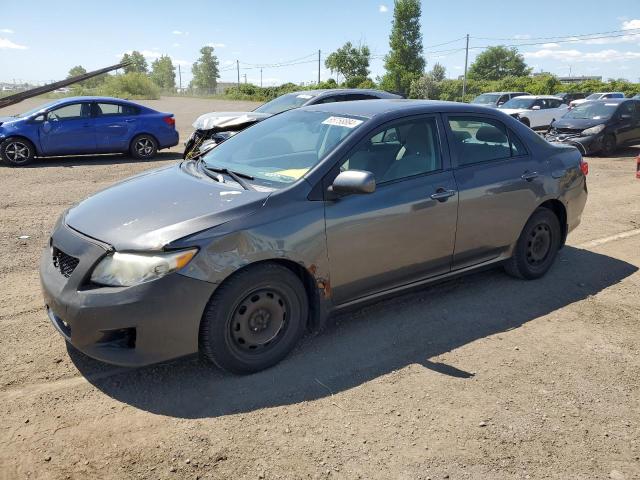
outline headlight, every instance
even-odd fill
[[[586,129],[582,131],[582,135],[593,135],[597,134],[601,132],[605,129],[605,124],[600,124],[602,125],[597,125],[593,127]]]
[[[91,281],[97,284],[108,286],[131,286],[157,279],[186,266],[197,253],[197,249],[192,249],[173,252],[160,252],[151,254],[143,253],[115,253],[104,258],[95,268],[91,276]]]

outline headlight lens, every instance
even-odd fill
[[[593,127],[583,130],[582,133],[584,135],[593,135],[597,134],[601,132],[605,129],[605,124],[600,124],[602,125],[597,125]]]
[[[117,252],[104,258],[95,268],[91,276],[91,282],[106,286],[131,286],[157,279],[186,266],[197,253],[197,248],[172,252],[161,252],[149,254],[145,253],[121,253]]]

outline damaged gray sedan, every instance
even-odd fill
[[[422,101],[382,100],[325,104],[292,110],[268,119],[230,138],[201,158],[139,175],[98,193],[66,211],[55,226],[39,266],[47,313],[54,327],[70,343],[89,356],[114,364],[139,366],[200,352],[220,367],[238,373],[256,372],[282,361],[306,331],[320,329],[331,312],[491,265],[503,265],[509,274],[526,279],[540,278],[549,270],[568,233],[579,224],[587,196],[585,164],[576,148],[548,143],[518,121],[498,111],[465,104]]]
[[[364,100],[402,98],[398,95],[383,91],[371,89],[319,89],[294,92],[282,95],[250,112],[214,112],[201,115],[193,124],[195,130],[185,144],[183,159],[194,158],[208,151],[240,131],[273,115],[304,106],[336,102]]]

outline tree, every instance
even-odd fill
[[[517,77],[528,76],[531,70],[524,61],[523,57],[515,47],[509,48],[502,46],[494,46],[488,48],[477,56],[475,60],[471,65],[468,72],[468,77],[472,79],[485,80],[499,80],[510,76]]]
[[[394,7],[394,17],[390,39],[390,51],[385,58],[385,65],[386,73],[382,79],[382,88],[407,93],[413,80],[419,78],[424,72],[426,63],[423,57],[422,35],[420,29],[421,6],[419,0],[395,0]]]
[[[214,53],[214,47],[206,46],[200,49],[201,57],[192,65],[192,73],[193,77],[189,87],[204,91],[209,94],[214,93],[217,83],[217,79],[220,78],[218,66],[218,60]]]
[[[87,73],[86,69],[80,65],[71,68],[68,73],[67,78],[70,78],[75,76],[82,75]]]
[[[78,90],[78,87],[91,88],[95,88],[101,85],[105,80],[107,74],[101,74],[103,75],[96,76],[78,83],[71,86],[72,89]],[[82,75],[87,73],[86,69],[82,65],[78,65],[71,68],[68,73],[67,78],[70,78],[75,76]]]
[[[122,58],[121,62],[131,62],[128,66],[124,67],[124,72],[127,73],[137,72],[138,73],[148,73],[148,66],[145,57],[138,51],[135,50],[130,53],[125,53]]]
[[[431,76],[435,82],[439,82],[443,81],[446,77],[446,68],[442,65],[439,63],[435,63],[430,73]]]
[[[325,67],[331,70],[343,75],[346,82],[358,76],[363,79],[367,77],[369,73],[370,53],[368,46],[362,45],[357,47],[353,46],[351,42],[346,42],[345,44],[326,58]]]
[[[162,55],[152,63],[150,76],[153,82],[161,88],[167,90],[171,90],[175,89],[175,68],[170,57],[166,55]]]

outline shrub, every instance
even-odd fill
[[[160,95],[159,87],[145,74],[136,72],[133,72],[122,75],[109,76],[102,86],[97,89],[100,94],[116,97],[130,99],[158,99]]]

